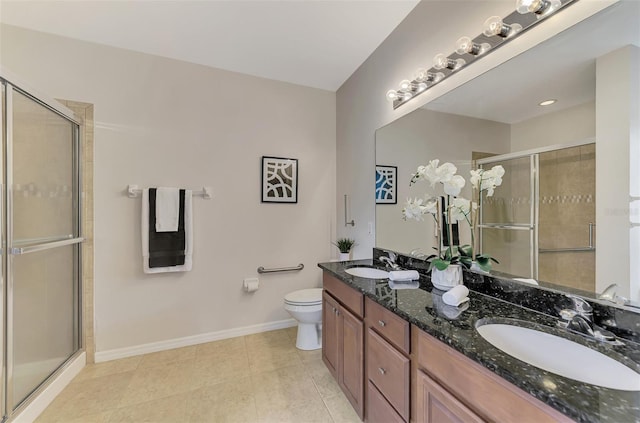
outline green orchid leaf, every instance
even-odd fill
[[[460,262],[465,268],[470,269],[472,265],[473,260],[469,257],[462,257],[461,259],[460,257]]]
[[[450,264],[450,261],[436,258],[431,263],[436,269],[441,270],[441,271],[446,269]]]
[[[472,246],[468,245],[463,245],[458,248],[458,249],[461,255],[463,256],[472,257],[473,253],[473,249]]]

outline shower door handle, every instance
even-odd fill
[[[84,241],[84,237],[76,237],[78,238],[68,239],[29,246],[21,247],[15,247],[10,249],[10,254],[15,255],[20,255],[35,252],[46,250],[48,249],[81,243]]]

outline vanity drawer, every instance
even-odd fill
[[[367,372],[368,378],[399,414],[404,420],[408,421],[409,417],[409,393],[410,371],[410,360],[398,351],[372,329],[368,327],[367,336]]]
[[[410,324],[390,311],[366,297],[365,302],[365,313],[367,326],[373,328],[388,341],[400,350],[406,354],[410,354]]]
[[[368,382],[367,397],[367,408],[366,419],[367,423],[404,423],[405,421],[391,406],[386,399],[378,390],[371,381]]]
[[[333,276],[323,271],[323,288],[330,293],[333,297],[337,299],[352,312],[359,317],[363,319],[364,313],[364,295]]]

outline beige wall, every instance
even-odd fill
[[[596,258],[596,288],[599,293],[610,284],[618,282],[620,287],[618,294],[636,301],[640,300],[640,265],[637,260],[629,260],[640,255],[640,234],[637,229],[629,230],[630,222],[637,222],[640,211],[637,202],[630,203],[629,195],[640,196],[637,179],[640,167],[638,164],[640,115],[640,83],[637,78],[640,71],[640,47],[628,46],[599,57],[596,62],[596,139],[596,156],[598,160],[596,171],[596,195],[598,199],[598,206],[596,210],[597,227],[596,232],[598,251]],[[626,251],[630,247],[630,255],[618,254],[620,250]],[[630,286],[619,281],[631,281]]]
[[[538,117],[511,125],[511,151],[515,152],[533,149],[541,147],[578,142],[595,138],[595,101],[582,104],[564,109],[557,112],[550,112]]]
[[[330,245],[335,226],[335,93],[227,72],[158,57],[2,26],[1,31],[1,64],[51,96],[95,104],[95,332],[97,352],[274,322],[290,318],[282,308],[282,297],[292,290],[320,285],[321,273],[315,263],[328,260],[336,250]],[[127,184],[149,186],[213,187],[213,200],[194,199],[194,268],[190,273],[150,275],[142,274],[140,230],[140,198],[130,199],[124,193]],[[263,154],[299,159],[298,205],[260,204],[260,158]],[[301,272],[261,276],[261,289],[250,296],[241,290],[243,278],[257,276],[255,268],[291,266],[300,263],[306,266]]]

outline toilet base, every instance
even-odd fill
[[[299,321],[298,326],[296,343],[296,347],[301,350],[312,350],[321,349],[322,345],[322,323],[300,323]]]

